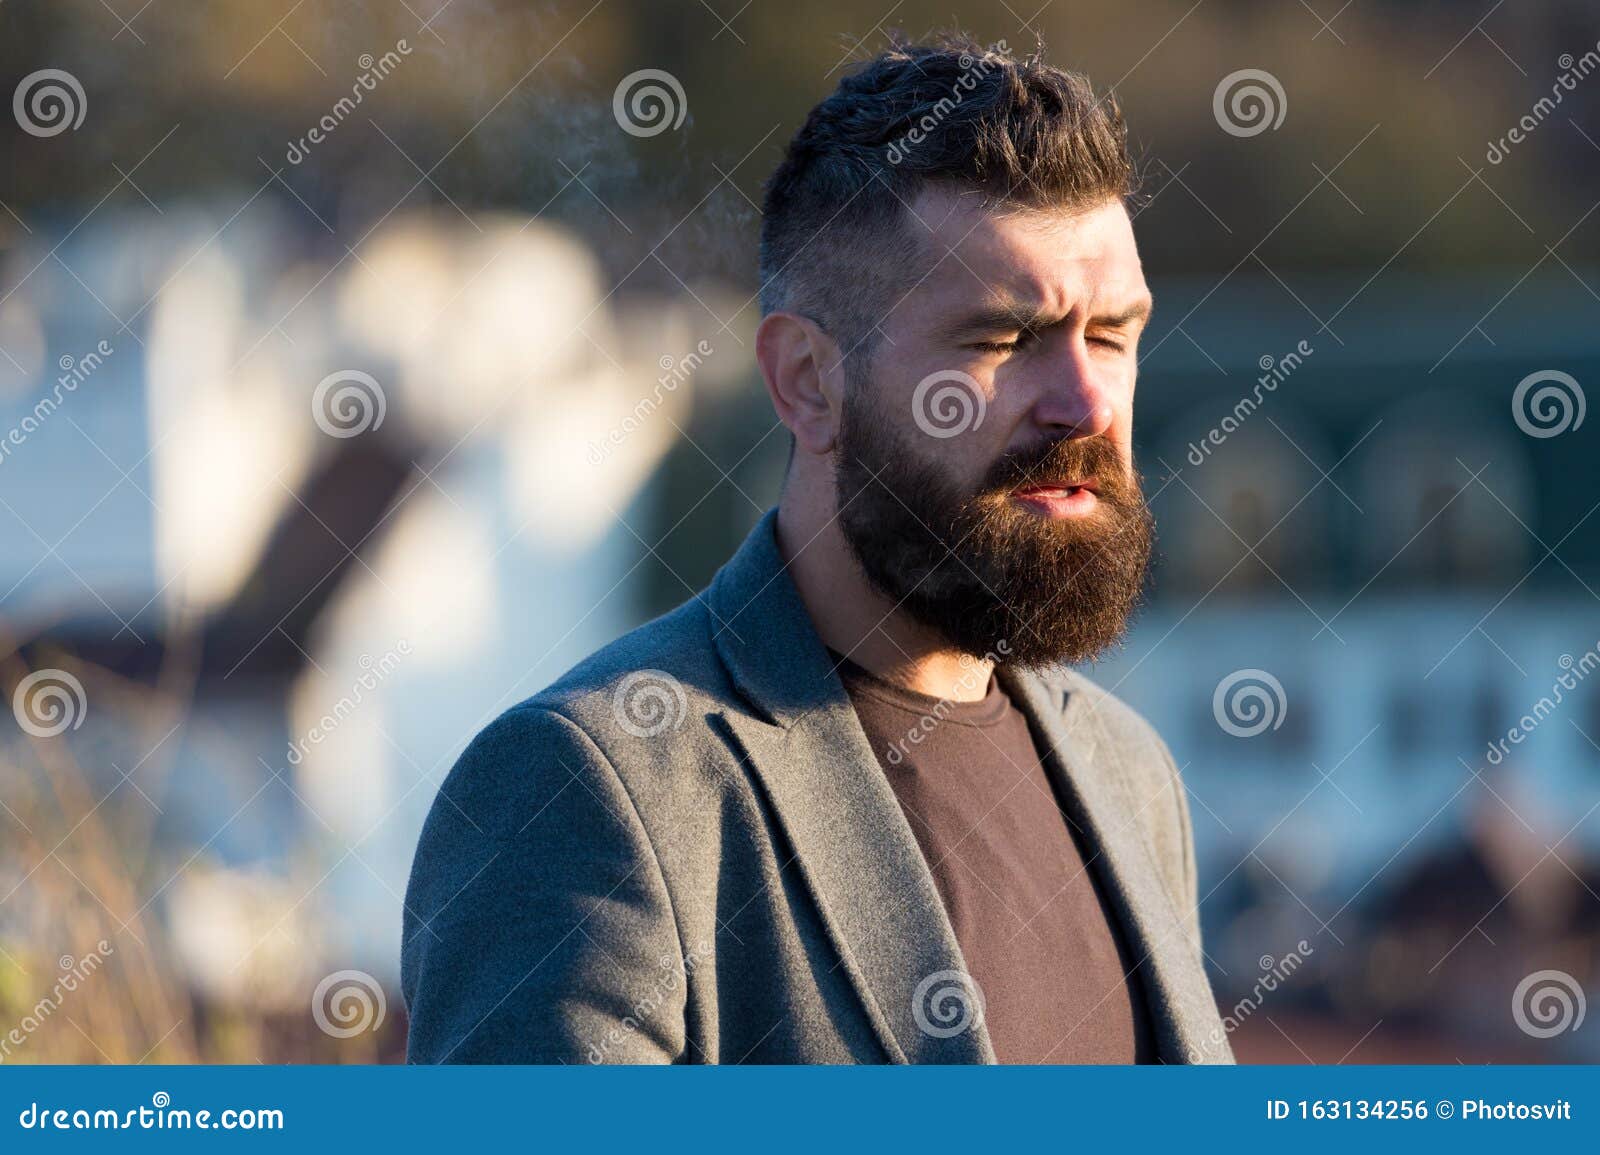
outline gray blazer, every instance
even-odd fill
[[[410,1018],[409,1059],[419,1062],[993,1063],[995,1055],[979,1013],[961,1015],[952,1034],[949,1005],[927,1006],[966,971],[960,949],[920,850],[780,558],[770,512],[701,595],[595,653],[547,689],[503,714],[474,739],[444,782],[422,832],[405,901],[402,979]],[[1078,809],[1120,925],[1143,969],[1161,1060],[1228,1063],[1232,1058],[1200,957],[1195,864],[1185,795],[1168,750],[1148,724],[1118,700],[1066,668],[1040,675],[1000,667],[1004,685],[1049,747],[1048,770]]]

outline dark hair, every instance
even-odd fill
[[[915,280],[915,238],[905,226],[906,209],[925,186],[940,182],[981,192],[1003,207],[1076,209],[1132,194],[1133,176],[1121,111],[1112,96],[1097,100],[1086,77],[1045,64],[1037,52],[1019,59],[1002,42],[987,49],[963,34],[950,34],[924,44],[894,43],[841,81],[836,90],[812,110],[765,187],[760,251],[761,313],[788,309],[810,317],[830,333],[846,354],[871,351],[873,332],[898,288]]]

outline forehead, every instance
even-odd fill
[[[992,297],[1007,297],[1064,313],[1079,305],[1113,309],[1136,302],[1148,295],[1130,219],[1121,201],[1110,201],[1086,210],[994,208],[980,194],[935,186],[924,190],[909,207],[916,220],[908,222],[931,271],[910,294],[929,304],[965,304]]]

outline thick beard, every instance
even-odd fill
[[[871,387],[848,388],[836,464],[836,489],[840,526],[851,551],[873,588],[963,652],[1032,668],[1091,660],[1119,641],[1140,598],[1151,552],[1153,525],[1136,474],[1106,437],[1064,439],[999,458],[975,493],[966,493],[896,433],[896,424],[874,410]],[[1007,498],[1019,487],[1080,478],[1094,474],[1099,487],[1097,509],[1085,519],[1053,520],[1024,511]]]

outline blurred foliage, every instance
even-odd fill
[[[180,878],[204,877],[215,854],[159,834],[161,783],[170,749],[160,738],[193,723],[186,715],[189,679],[179,663],[165,670],[154,686],[141,685],[62,653],[51,652],[48,660],[80,680],[94,699],[96,723],[85,731],[88,748],[98,747],[111,774],[85,767],[66,740],[23,736],[0,752],[0,961],[0,1063],[232,1063],[277,1062],[360,1063],[397,1060],[403,1052],[404,1018],[394,997],[379,1030],[336,1039],[318,1028],[310,1009],[315,982],[303,973],[317,966],[319,942],[291,921],[281,905],[236,912],[240,925],[265,925],[270,929],[236,962],[238,998],[207,995],[187,964],[180,935],[229,937],[201,917],[175,917],[171,907]],[[0,669],[7,702],[27,669],[13,651]],[[250,902],[251,890],[235,888],[238,902]],[[285,954],[301,965],[281,966]]]

